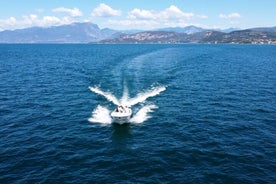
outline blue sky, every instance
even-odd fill
[[[183,27],[193,25],[205,28],[219,28],[223,29],[233,27],[238,28],[267,27],[276,26],[276,15],[275,10],[276,4],[276,0],[139,0],[135,1],[131,0],[43,0],[4,0],[0,2],[0,30],[10,30],[35,26],[39,26],[46,27],[58,25],[69,24],[75,22],[91,22],[96,24],[101,28],[109,27],[115,29],[152,29],[166,27]]]

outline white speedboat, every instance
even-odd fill
[[[111,117],[113,118],[113,122],[116,123],[120,124],[127,123],[128,123],[130,118],[132,114],[132,111],[130,107],[121,105],[120,106],[116,106],[118,107],[111,113]]]

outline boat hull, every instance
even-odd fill
[[[120,124],[121,125],[122,124],[129,123],[130,117],[131,116],[127,117],[112,117],[113,119],[113,123]]]
[[[113,118],[113,123],[121,124],[128,123],[129,123],[130,117],[131,119],[132,111],[130,108],[127,108],[122,111],[119,110],[119,111],[115,109],[111,114],[112,120]]]

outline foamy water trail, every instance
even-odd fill
[[[108,100],[112,102],[116,105],[122,105],[120,104],[131,106],[133,106],[139,103],[145,102],[149,97],[153,97],[161,93],[161,92],[166,90],[166,86],[157,86],[153,87],[149,90],[139,93],[136,97],[132,98],[129,98],[129,94],[128,89],[126,85],[124,85],[124,89],[122,98],[119,100],[113,95],[111,93],[102,91],[102,90],[97,87],[88,87],[91,91],[104,97]],[[112,123],[112,119],[110,115],[110,110],[100,105],[98,105],[92,113],[92,117],[88,119],[91,122],[96,122],[101,123],[108,124]],[[134,113],[131,119],[130,118],[130,123],[142,123],[151,117],[149,114],[151,112],[155,109],[159,107],[153,104],[150,105],[145,105],[140,109],[138,111],[135,115]]]
[[[124,88],[123,95],[120,101],[122,103],[120,104],[128,105],[129,94],[128,89],[126,84],[124,84]]]
[[[146,91],[142,93],[140,93],[134,98],[128,100],[128,105],[131,106],[132,106],[139,103],[144,102],[147,98],[156,96],[157,95],[161,93],[161,92],[166,90],[166,87],[164,86],[157,86],[159,87],[154,87],[150,90]]]
[[[110,111],[106,108],[100,105],[98,105],[94,110],[92,113],[92,117],[88,119],[89,122],[93,122],[107,124],[111,124],[112,122],[112,118],[110,116]]]
[[[105,92],[100,89],[97,87],[89,87],[89,89],[93,92],[98,94],[104,97],[108,100],[112,102],[116,105],[120,105],[119,101],[118,100],[115,96],[108,92]]]
[[[148,119],[152,117],[148,114],[153,111],[153,109],[159,108],[156,105],[152,104],[150,105],[146,105],[141,108],[130,120],[131,123],[142,123]]]

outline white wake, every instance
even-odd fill
[[[132,106],[145,101],[147,98],[156,96],[157,95],[161,93],[161,92],[166,90],[166,87],[164,86],[160,86],[158,87],[152,87],[151,89],[144,92],[140,93],[134,98],[128,100],[128,104],[126,105]]]
[[[131,123],[142,123],[148,119],[152,117],[148,114],[153,111],[153,109],[159,108],[156,105],[152,104],[150,105],[146,105],[141,108],[130,120]]]
[[[98,88],[100,87],[89,87],[89,88],[91,91],[104,97],[109,101],[113,102],[113,104],[117,105],[121,105],[120,104],[118,100],[115,96],[108,92],[105,92],[100,89]]]
[[[112,94],[110,92],[106,92],[102,90],[98,87],[88,87],[91,91],[104,97],[109,101],[116,105],[116,106],[121,105],[133,106],[139,103],[145,102],[148,98],[153,97],[157,95],[166,90],[166,86],[154,86],[150,89],[143,92],[138,93],[137,97],[131,98],[129,96],[128,89],[125,84],[122,98],[119,100]],[[92,117],[88,119],[91,122],[96,122],[101,123],[108,124],[112,123],[112,119],[110,115],[110,110],[105,107],[99,105],[93,110],[92,115]],[[149,104],[151,105],[144,105],[139,109],[138,110],[136,114],[134,114],[130,120],[131,123],[142,123],[151,117],[148,113],[153,112],[153,110],[158,108],[159,107],[153,104]]]
[[[87,120],[90,122],[96,122],[106,124],[111,124],[112,122],[112,118],[110,116],[110,111],[106,108],[100,105],[99,105],[93,110],[92,114],[92,117]]]

